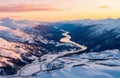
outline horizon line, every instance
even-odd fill
[[[55,22],[68,21],[73,21],[77,20],[75,21],[80,20],[99,20],[110,19],[117,20],[115,19],[120,19],[120,17],[116,18],[109,17],[107,18],[84,18],[76,19],[72,19],[60,20],[53,20],[55,21],[51,20],[33,20],[29,19],[31,20],[27,19],[17,19],[9,17],[1,17],[0,20],[7,18],[13,20],[17,21],[24,20],[32,21],[41,22]]]

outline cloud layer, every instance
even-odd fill
[[[6,5],[0,5],[0,12],[23,12],[36,11],[58,11],[65,10],[65,8],[56,7],[50,4],[10,4]]]

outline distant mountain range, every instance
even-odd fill
[[[100,51],[108,49],[116,49],[114,48],[118,49],[118,48],[120,49],[119,45],[120,47],[119,39],[120,41],[120,19],[112,19],[108,18],[110,19],[96,20],[87,20],[71,21],[62,22],[58,23],[60,22],[53,24],[56,26],[60,29],[63,29],[70,32],[71,37],[72,35],[72,40],[77,42],[80,43],[84,44],[88,46],[89,46],[89,50],[92,51]]]

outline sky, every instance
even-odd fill
[[[96,19],[113,18],[120,18],[120,0],[0,0],[0,18],[8,17],[13,19],[20,20],[25,19],[29,20],[42,21],[57,21],[70,20],[87,19]]]

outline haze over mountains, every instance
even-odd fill
[[[0,20],[0,75],[3,76],[8,76],[18,74],[15,76],[30,76],[34,74],[36,77],[42,75],[44,78],[48,78],[46,73],[41,75],[41,72],[43,73],[46,71],[54,71],[58,74],[55,69],[60,69],[68,67],[72,70],[69,71],[73,72],[74,67],[85,66],[91,66],[94,62],[94,65],[102,67],[105,66],[109,66],[107,67],[113,66],[109,71],[113,71],[113,69],[116,69],[115,71],[120,68],[120,41],[120,19],[110,19],[112,18],[97,20],[89,20],[91,19],[83,20],[68,21],[56,22],[48,23],[46,22],[44,23],[25,20],[18,20],[18,21],[8,18],[4,18]],[[87,47],[87,49],[83,51],[80,51],[80,47],[77,46],[71,43],[60,42],[61,38],[64,38],[63,33],[66,33],[64,32],[69,32],[69,34],[67,34],[71,36],[71,41],[75,42],[79,44]],[[120,76],[116,77],[112,74],[110,75],[114,78],[119,78]],[[106,73],[108,74],[104,76],[107,77],[111,73]],[[33,72],[30,72],[31,68]],[[55,78],[51,76],[50,78]],[[62,78],[66,77],[68,76],[62,76],[64,77]],[[113,67],[117,67],[117,69],[115,68]]]

